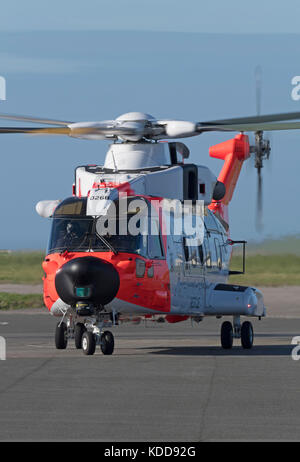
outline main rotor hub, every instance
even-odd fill
[[[154,121],[155,119],[153,116],[145,113],[139,112],[131,112],[123,114],[116,118],[117,121],[152,121],[150,120]]]

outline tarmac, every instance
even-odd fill
[[[300,317],[294,306],[284,312],[284,318],[275,316],[281,302],[275,294],[278,305],[270,307],[271,317],[253,321],[255,333],[254,347],[250,350],[243,350],[238,339],[231,350],[222,350],[219,334],[222,320],[207,318],[198,324],[187,321],[173,325],[148,321],[139,325],[123,324],[113,329],[116,347],[113,356],[104,356],[98,347],[94,356],[84,356],[81,350],[75,350],[74,341],[70,339],[67,350],[56,350],[54,344],[55,319],[45,310],[35,310],[0,312],[0,335],[6,339],[6,360],[0,361],[0,441],[70,441],[139,442],[262,441],[295,441],[300,439],[300,361],[292,359],[292,338],[300,335]]]

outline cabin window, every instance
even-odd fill
[[[194,171],[190,171],[188,175],[188,199],[193,200],[194,200],[196,195],[195,192],[197,189],[197,179]]]
[[[189,262],[193,265],[191,266],[195,266],[199,264],[198,248],[195,246],[193,245],[189,247]]]
[[[187,244],[187,240],[184,236],[183,241],[183,245],[184,251],[185,261],[188,261],[189,259],[189,249]]]
[[[205,243],[204,241],[205,258],[205,265],[207,268],[211,268],[212,267],[211,258],[211,254],[208,241],[206,241]]]
[[[217,266],[221,271],[222,267],[222,255],[221,250],[220,243],[218,239],[214,239],[216,254],[216,260]]]
[[[149,231],[149,257],[154,259],[157,258],[161,258],[164,256],[162,242],[159,227],[158,221],[154,219],[153,218],[150,225],[151,227]]]
[[[198,246],[198,251],[201,265],[205,264],[204,263],[204,259],[203,246],[202,244]]]
[[[188,164],[190,165],[185,165],[181,168],[183,168],[183,186],[184,194],[183,192],[184,200],[188,200],[195,201],[198,199],[198,167],[192,164]]]
[[[145,274],[146,269],[146,265],[145,261],[139,258],[136,258],[136,277],[139,278],[143,278]]]

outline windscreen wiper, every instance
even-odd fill
[[[96,231],[96,234],[97,236],[102,242],[107,247],[116,255],[118,254],[118,252],[105,238]]]

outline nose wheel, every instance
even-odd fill
[[[221,344],[224,349],[231,349],[233,344],[233,328],[231,323],[232,322],[226,321],[222,323],[221,330]]]
[[[56,327],[55,336],[55,345],[57,349],[66,349],[68,341],[67,330],[67,325],[63,322],[59,322]]]
[[[101,346],[101,350],[104,355],[110,355],[113,353],[114,349],[114,339],[113,334],[109,331],[105,331],[101,336],[100,344]]]
[[[93,355],[95,352],[96,346],[96,342],[95,335],[90,331],[85,331],[82,336],[82,340],[81,344],[83,353],[86,355]]]
[[[93,322],[81,321],[67,320],[66,324],[63,320],[57,324],[55,334],[55,345],[57,349],[67,349],[68,338],[74,338],[76,349],[81,349],[85,355],[93,355],[96,350],[96,346],[100,345],[101,350],[104,355],[112,355],[114,351],[114,336],[109,330],[103,331],[103,321],[97,324]]]
[[[83,335],[86,330],[85,326],[81,323],[77,323],[75,326],[74,332],[74,336],[75,344],[76,349],[81,349],[82,347],[82,339]]]
[[[253,341],[254,337],[253,328],[251,322],[247,321],[246,321],[242,324],[241,331],[241,339],[242,347],[245,349],[251,349],[253,345]]]
[[[97,343],[100,343],[101,352],[105,355],[111,355],[114,350],[114,336],[110,331],[106,331],[101,334],[99,340],[99,335],[95,334],[91,331],[84,331],[82,337],[81,346],[82,350],[85,355],[94,355]]]

